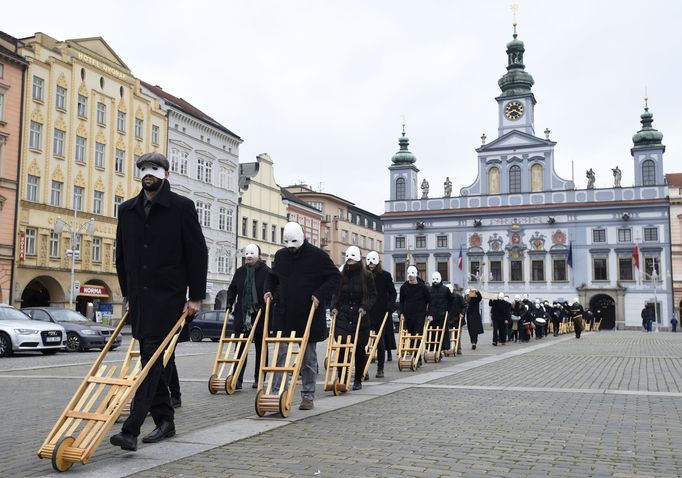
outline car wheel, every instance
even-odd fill
[[[80,338],[77,333],[72,332],[67,333],[66,350],[69,352],[76,352],[81,350],[81,342]]]
[[[4,333],[0,333],[0,357],[8,357],[12,355],[12,346],[10,338]]]
[[[200,329],[196,328],[193,328],[190,333],[190,337],[191,341],[195,342],[199,342],[203,339],[203,335]]]
[[[50,350],[43,350],[41,351],[43,355],[53,355],[57,353],[59,351],[57,350],[52,349]]]

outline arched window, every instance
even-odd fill
[[[509,170],[509,193],[521,193],[521,168],[517,165],[513,165]]]
[[[500,172],[497,167],[493,167],[488,170],[488,194],[500,194]]]
[[[396,180],[395,186],[396,200],[405,200],[406,198],[406,193],[405,178],[401,177],[400,177],[396,179]]]
[[[645,160],[642,164],[642,184],[645,186],[656,185],[656,171],[655,164],[653,160]]]
[[[534,164],[531,168],[531,192],[539,192],[543,190],[543,168],[541,164]]]

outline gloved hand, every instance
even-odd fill
[[[331,314],[332,316],[336,316],[338,314],[338,310],[335,308],[331,310]]]
[[[367,312],[366,311],[363,307],[360,307],[359,310],[359,314],[362,314],[360,315],[365,316]]]

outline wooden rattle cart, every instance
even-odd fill
[[[301,369],[313,319],[316,308],[315,304],[311,305],[305,330],[302,337],[297,337],[293,330],[288,337],[282,336],[282,331],[277,331],[275,338],[268,336],[270,302],[269,298],[266,302],[266,310],[264,322],[263,345],[261,353],[261,367],[259,371],[258,390],[255,401],[255,409],[258,416],[263,417],[267,412],[279,413],[284,419],[289,415],[297,380]],[[270,344],[274,345],[271,357],[270,364],[266,364],[266,352]],[[282,346],[286,348],[283,364],[278,364],[279,353]]]
[[[383,338],[384,328],[389,314],[386,312],[380,327],[377,332],[371,330],[370,333],[368,343],[366,347],[367,361],[363,373],[363,380],[368,379],[369,368],[372,363],[376,362],[377,358],[377,354],[378,346],[380,342]]]
[[[430,320],[425,320],[423,329],[421,334],[410,334],[403,325],[404,320],[401,319],[400,323],[399,340],[399,356],[398,365],[399,371],[410,369],[416,371],[422,353],[424,348],[424,339]]]
[[[345,337],[335,335],[335,327],[337,316],[335,313],[332,319],[327,346],[325,362],[326,372],[325,370],[324,391],[332,391],[335,396],[341,393],[347,392],[350,388],[350,383],[353,372],[355,360],[355,348],[358,338],[362,314],[359,314],[354,336],[348,335]]]
[[[215,394],[220,390],[224,390],[228,395],[232,395],[235,391],[239,376],[245,364],[249,349],[255,335],[256,328],[261,316],[261,312],[260,308],[249,333],[246,338],[242,332],[236,337],[234,332],[227,337],[226,332],[230,309],[226,311],[218,348],[211,375],[208,382],[208,389],[211,394]]]
[[[452,327],[449,329],[450,339],[451,348],[443,353],[447,356],[456,356],[460,346],[462,326],[463,317],[460,313],[459,317],[458,322],[456,327]]]
[[[447,329],[447,324],[448,312],[446,312],[441,328],[433,325],[426,328],[424,343],[424,349],[423,358],[424,362],[430,362],[439,363],[442,357],[441,354],[444,335]]]
[[[123,317],[53,428],[48,435],[38,452],[40,458],[51,459],[53,468],[58,471],[67,471],[75,463],[87,464],[103,438],[109,431],[121,413],[124,407],[128,404],[154,364],[164,352],[170,357],[187,318],[187,312],[182,314],[158,348],[143,368],[135,366],[128,370],[122,368],[116,377],[117,366],[102,364],[128,318],[128,313]]]

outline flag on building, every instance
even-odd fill
[[[639,245],[635,244],[633,252],[633,262],[636,269],[639,269],[639,253],[638,246]]]
[[[568,266],[572,268],[573,266],[573,257],[572,246],[572,242],[569,242],[569,249],[568,253],[567,262]]]
[[[459,270],[462,270],[463,266],[463,253],[462,246],[460,243],[460,248],[457,265]]]

